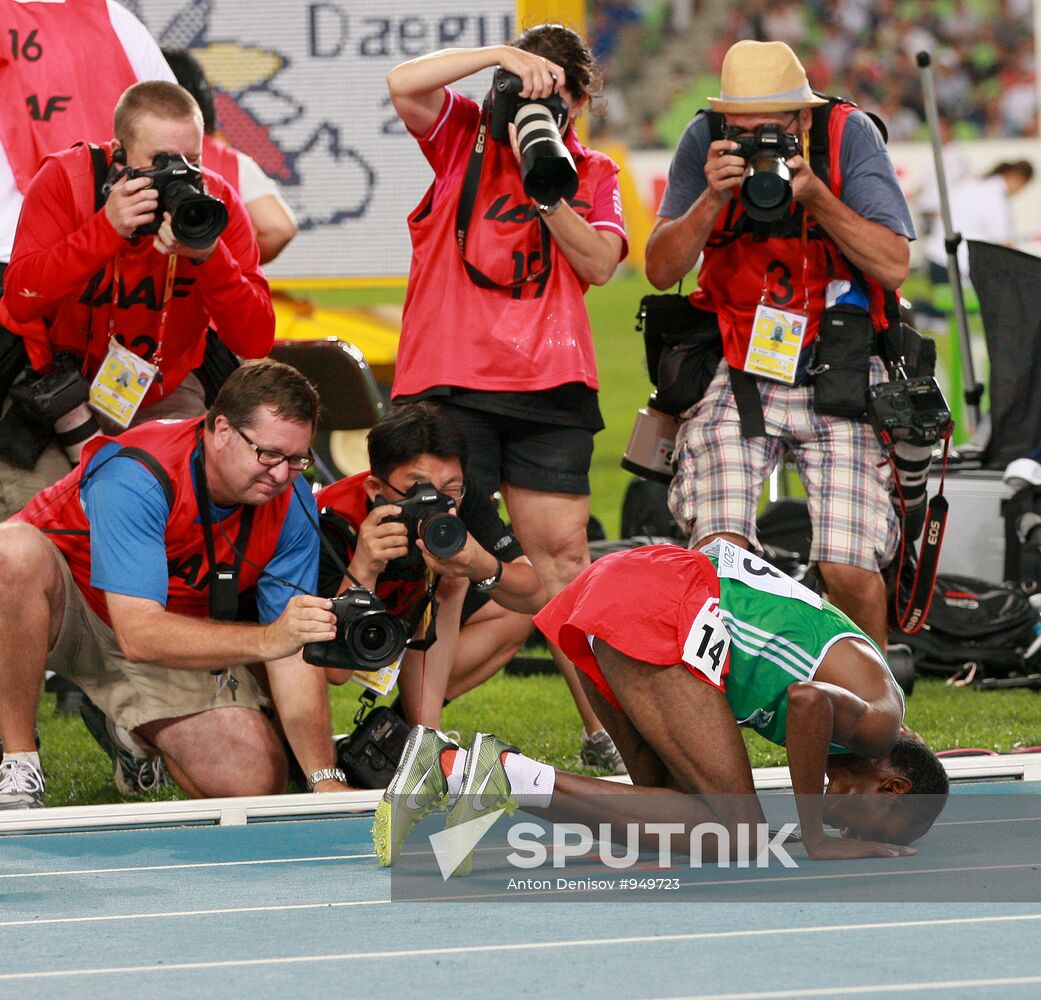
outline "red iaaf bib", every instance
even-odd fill
[[[165,532],[169,578],[166,610],[198,618],[209,618],[209,565],[190,462],[202,420],[178,421],[154,421],[126,431],[117,438],[121,446],[139,448],[153,456],[165,472],[172,487],[172,501]],[[87,443],[78,466],[59,482],[36,495],[14,519],[26,521],[41,529],[62,553],[85,600],[102,620],[111,625],[103,592],[91,586],[90,525],[80,500],[80,485],[84,470],[98,450],[115,439],[101,436]],[[257,506],[239,574],[238,589],[240,593],[255,585],[261,572],[274,553],[293,492],[292,487],[268,503]],[[212,526],[216,563],[230,565],[237,561],[231,543],[238,538],[243,507],[237,509],[218,526]]]
[[[19,191],[24,194],[43,157],[78,142],[102,142],[112,136],[114,109],[121,94],[138,80],[111,22],[105,0],[68,0],[64,3],[20,3],[13,0],[0,0],[3,54],[0,58],[0,88],[4,109],[0,117],[0,138]]]
[[[765,285],[767,306],[802,312],[808,299],[808,320],[804,347],[815,339],[825,301],[825,287],[833,279],[854,280],[854,275],[838,247],[808,218],[808,227],[817,233],[804,243],[800,236],[776,237],[756,241],[749,235],[733,238],[745,213],[736,199],[719,213],[706,245],[698,277],[698,287],[689,297],[694,306],[716,313],[722,335],[726,360],[731,367],[743,369],[754,319]],[[833,106],[828,122],[829,186],[836,198],[842,198],[841,156],[842,137],[848,116],[856,108],[842,102]],[[883,290],[877,282],[865,276],[871,301],[871,316],[877,329],[886,326]],[[796,212],[794,201],[788,212]]]
[[[553,239],[549,239],[549,275],[513,290],[479,288],[468,277],[457,243],[456,217],[463,172],[456,183],[434,197],[436,182],[409,218],[413,252],[393,389],[394,396],[415,394],[433,386],[450,385],[489,391],[535,391],[576,381],[598,389],[593,341],[584,295],[588,285],[579,278]],[[483,166],[466,242],[466,259],[487,277],[503,285],[539,272],[543,268],[541,228],[536,209],[524,190],[511,146],[489,139],[485,145]],[[607,156],[571,143],[579,178],[578,193],[568,202],[581,217],[589,216],[600,181],[618,170]],[[457,151],[464,165],[473,147],[478,125],[476,109],[466,151]]]

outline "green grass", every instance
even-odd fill
[[[595,338],[601,381],[601,404],[607,428],[597,436],[591,472],[593,512],[611,537],[618,537],[622,496],[631,477],[619,466],[637,408],[645,403],[650,390],[643,359],[643,345],[634,320],[640,298],[652,289],[642,276],[623,270],[607,286],[591,288],[587,297]],[[466,741],[478,730],[491,731],[519,745],[525,752],[568,770],[582,770],[577,757],[582,725],[562,680],[558,676],[512,677],[501,675],[446,708],[444,727],[458,730]],[[1008,752],[1020,746],[1041,745],[1041,695],[1028,691],[981,692],[947,687],[940,681],[920,681],[908,705],[908,723],[935,748],[980,747]],[[59,718],[53,712],[53,698],[46,696],[40,719],[43,758],[48,777],[48,800],[51,805],[87,804],[119,801],[108,761],[78,719]],[[313,296],[325,306],[359,306],[403,301],[403,289],[322,291]],[[335,732],[349,732],[359,689],[350,684],[331,691]],[[747,733],[750,756],[754,767],[784,763],[783,751]]]
[[[635,331],[635,316],[641,296],[653,290],[642,275],[623,269],[605,286],[592,287],[586,296],[594,334],[601,385],[600,402],[607,428],[596,436],[591,472],[591,511],[602,523],[609,537],[619,537],[622,496],[631,476],[620,467],[619,462],[627,444],[637,409],[646,403],[651,387],[646,374],[642,336]],[[323,306],[366,306],[383,303],[400,304],[404,298],[404,289],[321,290],[312,297]]]
[[[478,730],[492,732],[520,747],[526,753],[565,770],[595,773],[578,762],[581,723],[562,679],[555,675],[515,677],[502,674],[447,706],[442,727],[459,731],[465,743]],[[907,722],[935,748],[979,747],[1004,752],[1041,744],[1041,694],[1024,690],[985,692],[947,687],[941,680],[920,680],[908,704]],[[115,788],[108,760],[78,719],[55,716],[52,696],[45,696],[40,718],[41,756],[47,774],[48,804],[54,806],[125,801]],[[335,732],[350,731],[359,688],[350,684],[331,690]],[[784,750],[763,741],[757,734],[744,734],[753,767],[785,764]],[[151,798],[176,798],[178,793],[168,790]]]

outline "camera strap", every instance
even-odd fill
[[[238,605],[238,582],[245,551],[251,531],[256,507],[243,504],[238,535],[232,548],[235,555],[234,562],[230,568],[217,566],[207,481],[205,473],[204,446],[200,427],[197,433],[198,448],[194,462],[198,506],[209,566],[209,603],[210,617],[217,621],[234,621],[237,615]]]
[[[539,270],[508,283],[499,283],[485,275],[466,259],[466,242],[483,168],[485,149],[490,138],[488,132],[490,114],[486,106],[482,111],[481,119],[465,175],[456,212],[456,238],[464,267],[469,279],[480,288],[516,291],[531,283],[545,282],[548,278],[552,264],[550,256],[551,242],[549,230],[544,221],[535,212],[540,231],[540,257],[542,264]]]
[[[902,525],[900,551],[897,563],[897,577],[894,600],[898,630],[904,634],[911,635],[919,631],[927,619],[934,593],[939,558],[949,506],[943,492],[951,434],[949,429],[943,438],[944,443],[940,482],[937,493],[928,503],[922,545],[907,605],[900,609],[900,569],[904,564],[907,540],[903,524],[906,520],[906,508],[893,450],[893,442],[886,431],[882,432],[882,443],[892,468],[901,514]]]

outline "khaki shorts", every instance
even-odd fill
[[[76,584],[64,558],[55,550],[62,575],[65,592],[62,624],[54,647],[48,656],[47,667],[78,685],[98,708],[119,725],[129,730],[157,720],[183,717],[214,709],[234,706],[258,710],[269,703],[248,668],[242,665],[217,675],[204,671],[171,669],[153,664],[129,662],[121,653],[113,631],[90,608]],[[229,674],[239,681],[237,690],[228,684]]]

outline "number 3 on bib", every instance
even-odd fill
[[[716,687],[721,687],[724,670],[727,663],[730,639],[723,622],[718,613],[718,602],[716,598],[709,598],[702,607],[691,626],[683,647],[683,662],[703,675]]]

